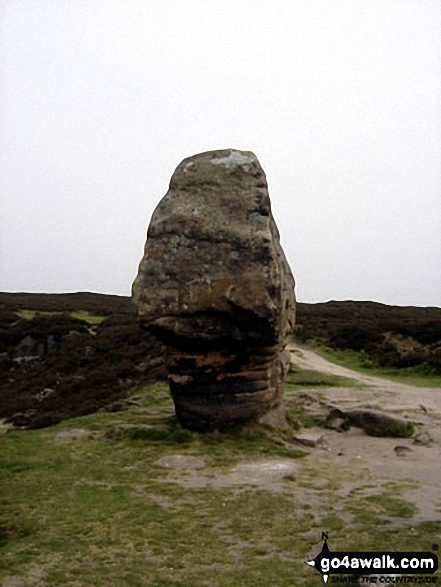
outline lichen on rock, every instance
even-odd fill
[[[171,393],[180,423],[193,430],[206,431],[257,418],[277,426],[283,425],[282,386],[289,362],[285,347],[294,324],[295,312],[294,280],[279,241],[279,234],[272,215],[265,175],[254,153],[229,149],[199,154],[184,160],[177,168],[171,179],[170,188],[153,213],[148,231],[144,254],[132,290],[140,322],[166,346],[166,362]]]

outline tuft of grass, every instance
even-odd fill
[[[88,324],[95,325],[99,324],[106,319],[106,316],[100,316],[92,314],[87,311],[80,310],[80,311],[69,312],[69,315],[74,318],[87,322]],[[45,311],[25,309],[21,309],[16,312],[18,317],[28,320],[32,320],[35,316],[40,315],[53,315],[62,314],[62,312],[52,311]]]
[[[382,491],[371,495],[355,495],[349,500],[348,507],[349,512],[353,515],[353,522],[367,522],[375,519],[377,524],[387,525],[390,518],[399,518],[404,519],[413,517],[418,511],[417,506],[400,497],[401,488],[399,484],[389,483],[384,486]]]
[[[189,443],[193,440],[192,433],[182,428],[167,428],[151,427],[153,428],[137,427],[136,426],[129,428],[116,431],[114,435],[110,432],[109,437],[119,441],[123,440],[127,440],[137,444],[144,443],[175,446],[177,445],[181,446]]]
[[[61,314],[61,312],[51,311],[39,311],[27,309],[21,309],[15,312],[18,317],[27,320],[31,320],[37,315],[52,315]]]
[[[98,325],[106,319],[106,316],[101,316],[92,314],[87,311],[79,310],[81,311],[70,312],[70,316],[86,322],[91,325]]]

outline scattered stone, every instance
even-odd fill
[[[33,408],[30,408],[22,412],[13,413],[10,419],[14,422],[14,426],[18,424],[18,427],[22,426],[23,424],[26,425],[27,421],[31,418],[36,414],[37,410]]]
[[[325,419],[324,425],[327,429],[334,430],[341,432],[348,429],[348,421],[347,419],[337,415],[330,414],[326,420]]]
[[[142,406],[142,402],[137,399],[125,399],[124,401],[126,405],[130,406],[134,406],[138,407]]]
[[[218,429],[255,418],[278,428],[286,425],[282,403],[282,386],[289,364],[289,354],[285,348],[294,325],[295,304],[294,280],[279,241],[279,234],[272,214],[265,175],[254,153],[228,149],[199,154],[184,160],[172,175],[169,190],[157,207],[150,222],[144,254],[132,291],[141,324],[154,334],[166,347],[166,363],[170,388],[179,422],[185,427],[202,432]]]
[[[330,413],[330,418],[342,417],[348,425],[353,425],[364,429],[368,435],[382,437],[410,438],[414,432],[414,424],[411,422],[398,417],[383,413],[378,411],[361,409],[344,411],[338,408],[333,408]]]
[[[76,330],[69,330],[67,334],[65,334],[62,338],[62,344],[66,347],[68,348],[73,347],[79,343],[83,341],[84,337],[85,337],[83,332],[80,332]]]
[[[433,444],[433,439],[429,433],[427,432],[423,432],[421,433],[416,435],[413,440],[414,444],[420,445],[423,446],[429,446]]]
[[[307,430],[303,430],[294,436],[294,439],[298,442],[306,446],[312,447],[316,447],[324,442],[324,437],[323,433],[317,431]]]
[[[399,445],[395,447],[394,446],[394,451],[397,457],[403,457],[407,455],[412,452],[413,452],[411,448],[407,446]]]
[[[200,469],[205,467],[205,461],[199,458],[183,455],[169,455],[160,459],[154,463],[157,466],[168,469]]]
[[[13,357],[12,362],[12,363],[14,367],[25,368],[30,368],[30,369],[40,362],[41,357],[40,355],[37,355],[33,356],[21,356]]]
[[[54,392],[55,394],[55,390],[51,388],[46,388],[36,394],[35,396],[38,401],[42,401],[48,397],[50,397]]]
[[[45,351],[44,344],[42,341],[36,339],[30,335],[26,335],[21,341],[15,348],[14,353],[14,358],[33,358],[39,357],[43,355]]]

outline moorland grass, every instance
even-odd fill
[[[280,436],[255,423],[228,431],[204,435],[183,431],[173,417],[173,406],[164,383],[134,390],[128,400],[109,410],[70,420],[46,429],[13,431],[1,438],[0,465],[0,578],[19,576],[30,586],[62,587],[111,586],[194,587],[267,586],[287,587],[321,584],[319,575],[303,563],[319,552],[322,529],[330,532],[330,544],[336,550],[427,550],[441,530],[441,522],[411,524],[410,517],[416,508],[400,496],[404,486],[397,483],[381,485],[373,496],[362,494],[367,482],[353,472],[336,470],[325,455],[306,454],[287,440],[288,432]],[[207,480],[226,473],[236,464],[269,457],[295,459],[298,470],[283,482],[282,491],[275,493],[264,488],[247,485],[215,488],[209,485],[187,486],[174,481],[186,478],[187,472],[171,472],[154,464],[161,458],[171,454],[197,456],[205,461],[204,475]],[[79,429],[91,434],[69,438],[67,433]],[[348,493],[343,486],[348,480],[358,489]],[[302,393],[302,388],[291,385],[288,395]]]
[[[86,322],[91,325],[95,325],[99,324],[106,319],[106,316],[95,315],[87,311],[80,310],[78,311],[69,312],[70,316]],[[27,320],[31,320],[37,315],[53,315],[62,314],[62,312],[52,311],[46,311],[23,309],[19,309],[16,313],[19,317]]]

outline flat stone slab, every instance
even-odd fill
[[[324,443],[325,439],[324,435],[321,431],[309,430],[303,430],[294,436],[294,439],[298,442],[306,446],[311,447],[316,447],[319,445]]]
[[[199,458],[183,455],[169,455],[160,459],[154,463],[157,466],[168,469],[181,469],[185,470],[192,469],[200,469],[205,467],[205,461]]]
[[[275,480],[280,480],[297,470],[297,464],[292,461],[287,459],[281,460],[271,460],[259,462],[247,463],[243,463],[235,467],[232,472],[232,476],[236,476],[238,482],[242,476],[246,480],[254,480],[261,481],[266,479]]]
[[[408,438],[412,436],[414,432],[414,422],[386,413],[376,410],[366,409],[344,410],[337,407],[333,407],[330,412],[328,420],[330,423],[336,418],[343,418],[349,424],[364,429],[368,435],[372,436],[383,437]]]

